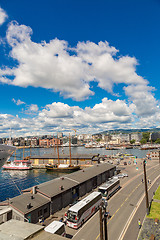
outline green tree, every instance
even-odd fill
[[[142,135],[143,136],[142,139],[145,139],[147,143],[148,141],[149,143],[150,132],[143,132]]]
[[[155,142],[155,143],[160,144],[160,138],[157,138]]]
[[[147,140],[143,138],[140,140],[141,145],[142,144],[146,144],[147,142]]]
[[[101,140],[100,138],[95,141],[99,142],[101,141]]]
[[[136,143],[135,142],[135,139],[133,139],[129,142],[132,144]]]

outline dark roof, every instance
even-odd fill
[[[62,178],[57,178],[48,182],[43,183],[39,185],[38,184],[38,188],[37,191],[51,198],[74,187],[77,185],[77,182],[74,181],[66,178],[64,177],[60,177]]]
[[[39,191],[45,195],[50,196],[48,197],[53,197],[61,193],[61,192],[65,192],[65,191],[78,185],[108,170],[115,168],[115,166],[107,163],[101,163],[103,164],[99,164],[92,167],[87,168],[83,170],[77,171],[73,173],[68,174],[60,178],[57,178],[48,182],[43,183],[39,185],[38,186],[38,190],[36,191]],[[60,186],[63,186],[63,189],[61,190]]]
[[[71,157],[71,159],[91,159],[94,157],[92,156],[96,156],[99,154],[72,154]],[[46,158],[47,159],[51,159],[49,158],[54,159],[54,158],[57,159],[58,157],[58,155],[56,154],[46,154],[42,155],[37,155],[31,156],[31,159],[35,159],[39,158],[37,159],[42,159]],[[68,154],[60,154],[59,157],[61,159],[69,159],[70,157],[70,155]]]
[[[34,195],[31,193],[30,192],[18,196],[11,199],[10,200],[10,206],[17,210],[23,214],[25,214],[32,211],[37,208],[42,206],[50,202],[50,200],[40,194],[34,194]],[[27,206],[27,204],[31,204],[31,208],[28,209]],[[31,199],[31,196],[33,195],[33,199]]]
[[[102,173],[108,170],[115,168],[115,166],[111,164],[106,163],[102,163],[100,164],[95,165],[92,167],[86,168],[77,172],[72,173],[66,176],[67,178],[78,181],[80,183],[82,183]]]
[[[14,198],[10,199],[10,206],[25,214],[29,212],[50,202],[50,198],[51,198],[76,186],[100,174],[108,170],[115,168],[115,166],[111,164],[106,163],[102,163],[85,169],[72,173],[66,175],[62,177],[54,179],[48,182],[43,183],[37,186],[37,193],[33,195],[35,199],[31,199],[32,194],[31,192],[27,192]],[[32,208],[28,209],[27,207],[27,203],[28,204],[31,203]]]

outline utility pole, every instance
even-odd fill
[[[100,225],[100,240],[103,240],[103,226],[102,213],[102,206],[100,206],[99,211]]]
[[[108,240],[108,236],[107,225],[107,219],[108,215],[106,211],[104,213],[104,228],[105,240]]]
[[[144,178],[145,188],[146,202],[146,206],[147,216],[149,213],[149,206],[148,193],[147,184],[146,171],[146,163],[144,159],[143,163],[144,169]]]

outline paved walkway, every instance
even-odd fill
[[[147,218],[146,217],[142,227],[139,235],[138,240],[150,240],[151,235],[152,233],[155,237],[155,240],[159,240],[160,238],[160,221],[156,224],[155,225],[155,220],[153,219]]]

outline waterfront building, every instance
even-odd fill
[[[142,133],[140,132],[135,132],[130,134],[131,136],[131,140],[133,140],[134,138],[135,142],[135,143],[139,143],[142,138]]]
[[[57,134],[57,138],[63,138],[63,133],[62,132],[58,132]]]
[[[39,139],[39,146],[42,147],[49,147],[56,146],[58,145],[56,144],[61,145],[61,140],[56,138],[51,138],[53,139],[44,138],[46,139]]]
[[[149,159],[154,160],[159,160],[160,158],[160,150],[156,150],[158,149],[150,151],[147,155]]]
[[[151,141],[155,141],[159,138],[160,140],[160,133],[158,132],[154,132],[150,134],[150,137]]]
[[[39,219],[46,218],[58,211],[67,206],[86,194],[90,192],[107,180],[109,178],[113,176],[116,170],[116,166],[106,163],[101,163],[103,164],[98,164],[92,167],[86,168],[77,172],[72,173],[41,184],[28,189],[24,190],[22,194],[7,201],[1,203],[1,205],[6,205],[11,209],[12,213],[11,212],[12,219],[23,221],[27,221],[33,223],[39,222]],[[6,214],[5,212],[1,214],[1,218],[5,219]]]

